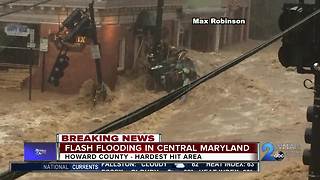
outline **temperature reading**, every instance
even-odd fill
[[[199,164],[197,163],[192,163],[192,167],[199,167]]]

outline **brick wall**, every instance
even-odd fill
[[[45,64],[44,68],[45,80],[45,89],[47,90],[65,93],[77,93],[83,82],[91,78],[95,80],[96,78],[96,70],[95,61],[91,57],[90,47],[88,44],[81,52],[73,51],[69,51],[68,55],[70,59],[70,64],[68,68],[64,71],[64,77],[60,81],[60,87],[54,87],[47,82],[47,80],[58,55],[59,52],[56,46],[53,42],[49,40],[49,51],[45,55]],[[101,57],[102,55],[101,64],[102,74],[104,82],[106,82],[111,89],[114,89],[117,78],[117,74],[116,70],[118,57],[118,43],[120,35],[120,27],[116,25],[105,25],[98,29],[98,37],[101,44]],[[42,80],[43,55],[42,52],[39,58],[40,65],[34,68],[33,79],[33,88],[40,88]],[[41,25],[41,37],[48,37],[48,32],[57,32],[57,25]]]
[[[125,38],[126,43],[125,66],[125,70],[129,70],[133,67],[134,53],[134,40],[135,40],[132,29],[132,24],[126,24],[122,25],[102,25],[98,30],[98,38],[101,45],[101,64],[103,80],[112,89],[114,89],[117,81],[117,75],[121,73],[117,70],[119,55],[120,39]],[[91,58],[90,45],[88,45],[81,51],[69,51],[68,55],[70,59],[70,65],[64,72],[64,77],[60,79],[60,87],[55,87],[48,83],[47,80],[58,55],[59,51],[54,42],[49,40],[48,52],[45,54],[44,79],[44,83],[45,90],[64,93],[77,93],[79,90],[83,82],[89,79],[96,79],[96,68],[94,60]],[[39,60],[39,66],[34,66],[33,80],[33,88],[40,89],[42,82],[43,53],[40,53]],[[176,32],[175,21],[168,21],[163,24],[166,30],[166,40],[175,46],[176,38]],[[58,31],[58,25],[54,25],[42,24],[40,27],[40,37],[48,37],[49,34]],[[27,86],[28,79],[25,85]]]

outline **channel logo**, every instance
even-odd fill
[[[35,150],[35,154],[39,156],[46,155],[47,151],[46,149],[38,149],[36,148]]]
[[[268,142],[262,145],[261,149],[264,155],[263,156],[261,160],[262,161],[282,161],[284,159],[285,155],[282,151],[277,151],[275,147],[272,143]]]
[[[25,142],[24,145],[24,160],[27,161],[55,161],[57,158],[56,152],[57,153],[56,147],[56,143],[45,143],[29,142]]]

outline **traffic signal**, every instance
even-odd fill
[[[67,49],[68,45],[74,43],[77,37],[81,35],[86,35],[88,32],[89,28],[91,25],[91,20],[87,14],[86,13],[86,12],[80,9],[75,9],[62,23],[62,27],[60,28],[60,32],[66,30],[67,30],[68,33],[63,37],[58,38],[62,44],[61,51],[59,54],[53,67],[50,75],[48,81],[51,84],[55,86],[59,86],[59,81],[64,75],[64,70],[68,67],[69,63],[69,58],[66,54],[67,52],[63,53],[61,52]]]
[[[80,9],[75,9],[62,23],[62,27],[60,28],[60,32],[66,30],[65,36],[61,38],[61,41],[65,43],[74,43],[77,36],[87,36],[90,30],[91,24],[91,20],[85,11],[84,11]]]
[[[62,23],[63,27],[66,27],[68,29],[73,29],[76,25],[81,19],[83,15],[83,11],[81,9],[77,9],[73,11]]]
[[[54,85],[55,86],[59,86],[59,81],[64,75],[64,71],[69,65],[69,57],[65,55],[59,55],[57,58],[55,63],[53,67],[50,75],[48,81],[49,83]]]
[[[304,136],[305,142],[310,145],[310,148],[303,150],[303,163],[309,166],[309,180],[320,180],[320,85],[320,63],[319,65],[320,57],[320,17],[314,15],[313,17],[292,30],[292,29],[283,36],[282,42],[282,46],[279,50],[279,59],[282,65],[286,67],[297,67],[297,73],[308,73],[315,74],[314,87],[308,89],[313,89],[314,93],[314,102],[313,106],[309,106],[307,110],[307,121],[312,123],[310,128],[306,128]],[[305,4],[303,0],[300,0],[298,4],[284,4],[282,13],[279,19],[279,26],[282,31],[286,31],[290,27],[304,19],[316,11],[320,9],[320,0],[316,0],[314,4]]]
[[[313,19],[285,35],[282,40],[282,47],[279,49],[278,56],[280,63],[285,67],[296,67],[301,68],[308,67],[308,68],[312,67],[314,63],[320,55],[320,54],[316,45],[316,38],[315,34],[316,24]],[[303,19],[312,13],[315,9],[315,5],[311,4],[290,4],[284,4],[283,8],[283,12],[279,19],[279,26],[280,30],[284,31],[290,27]]]
[[[83,35],[87,33],[88,27],[90,27],[90,25],[91,21],[90,21],[89,17],[85,16],[74,26],[74,28],[70,30],[68,34],[62,39],[64,42],[68,42],[70,43],[74,42],[76,37],[80,35]]]

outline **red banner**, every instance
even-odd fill
[[[60,153],[258,153],[258,143],[60,143]]]

